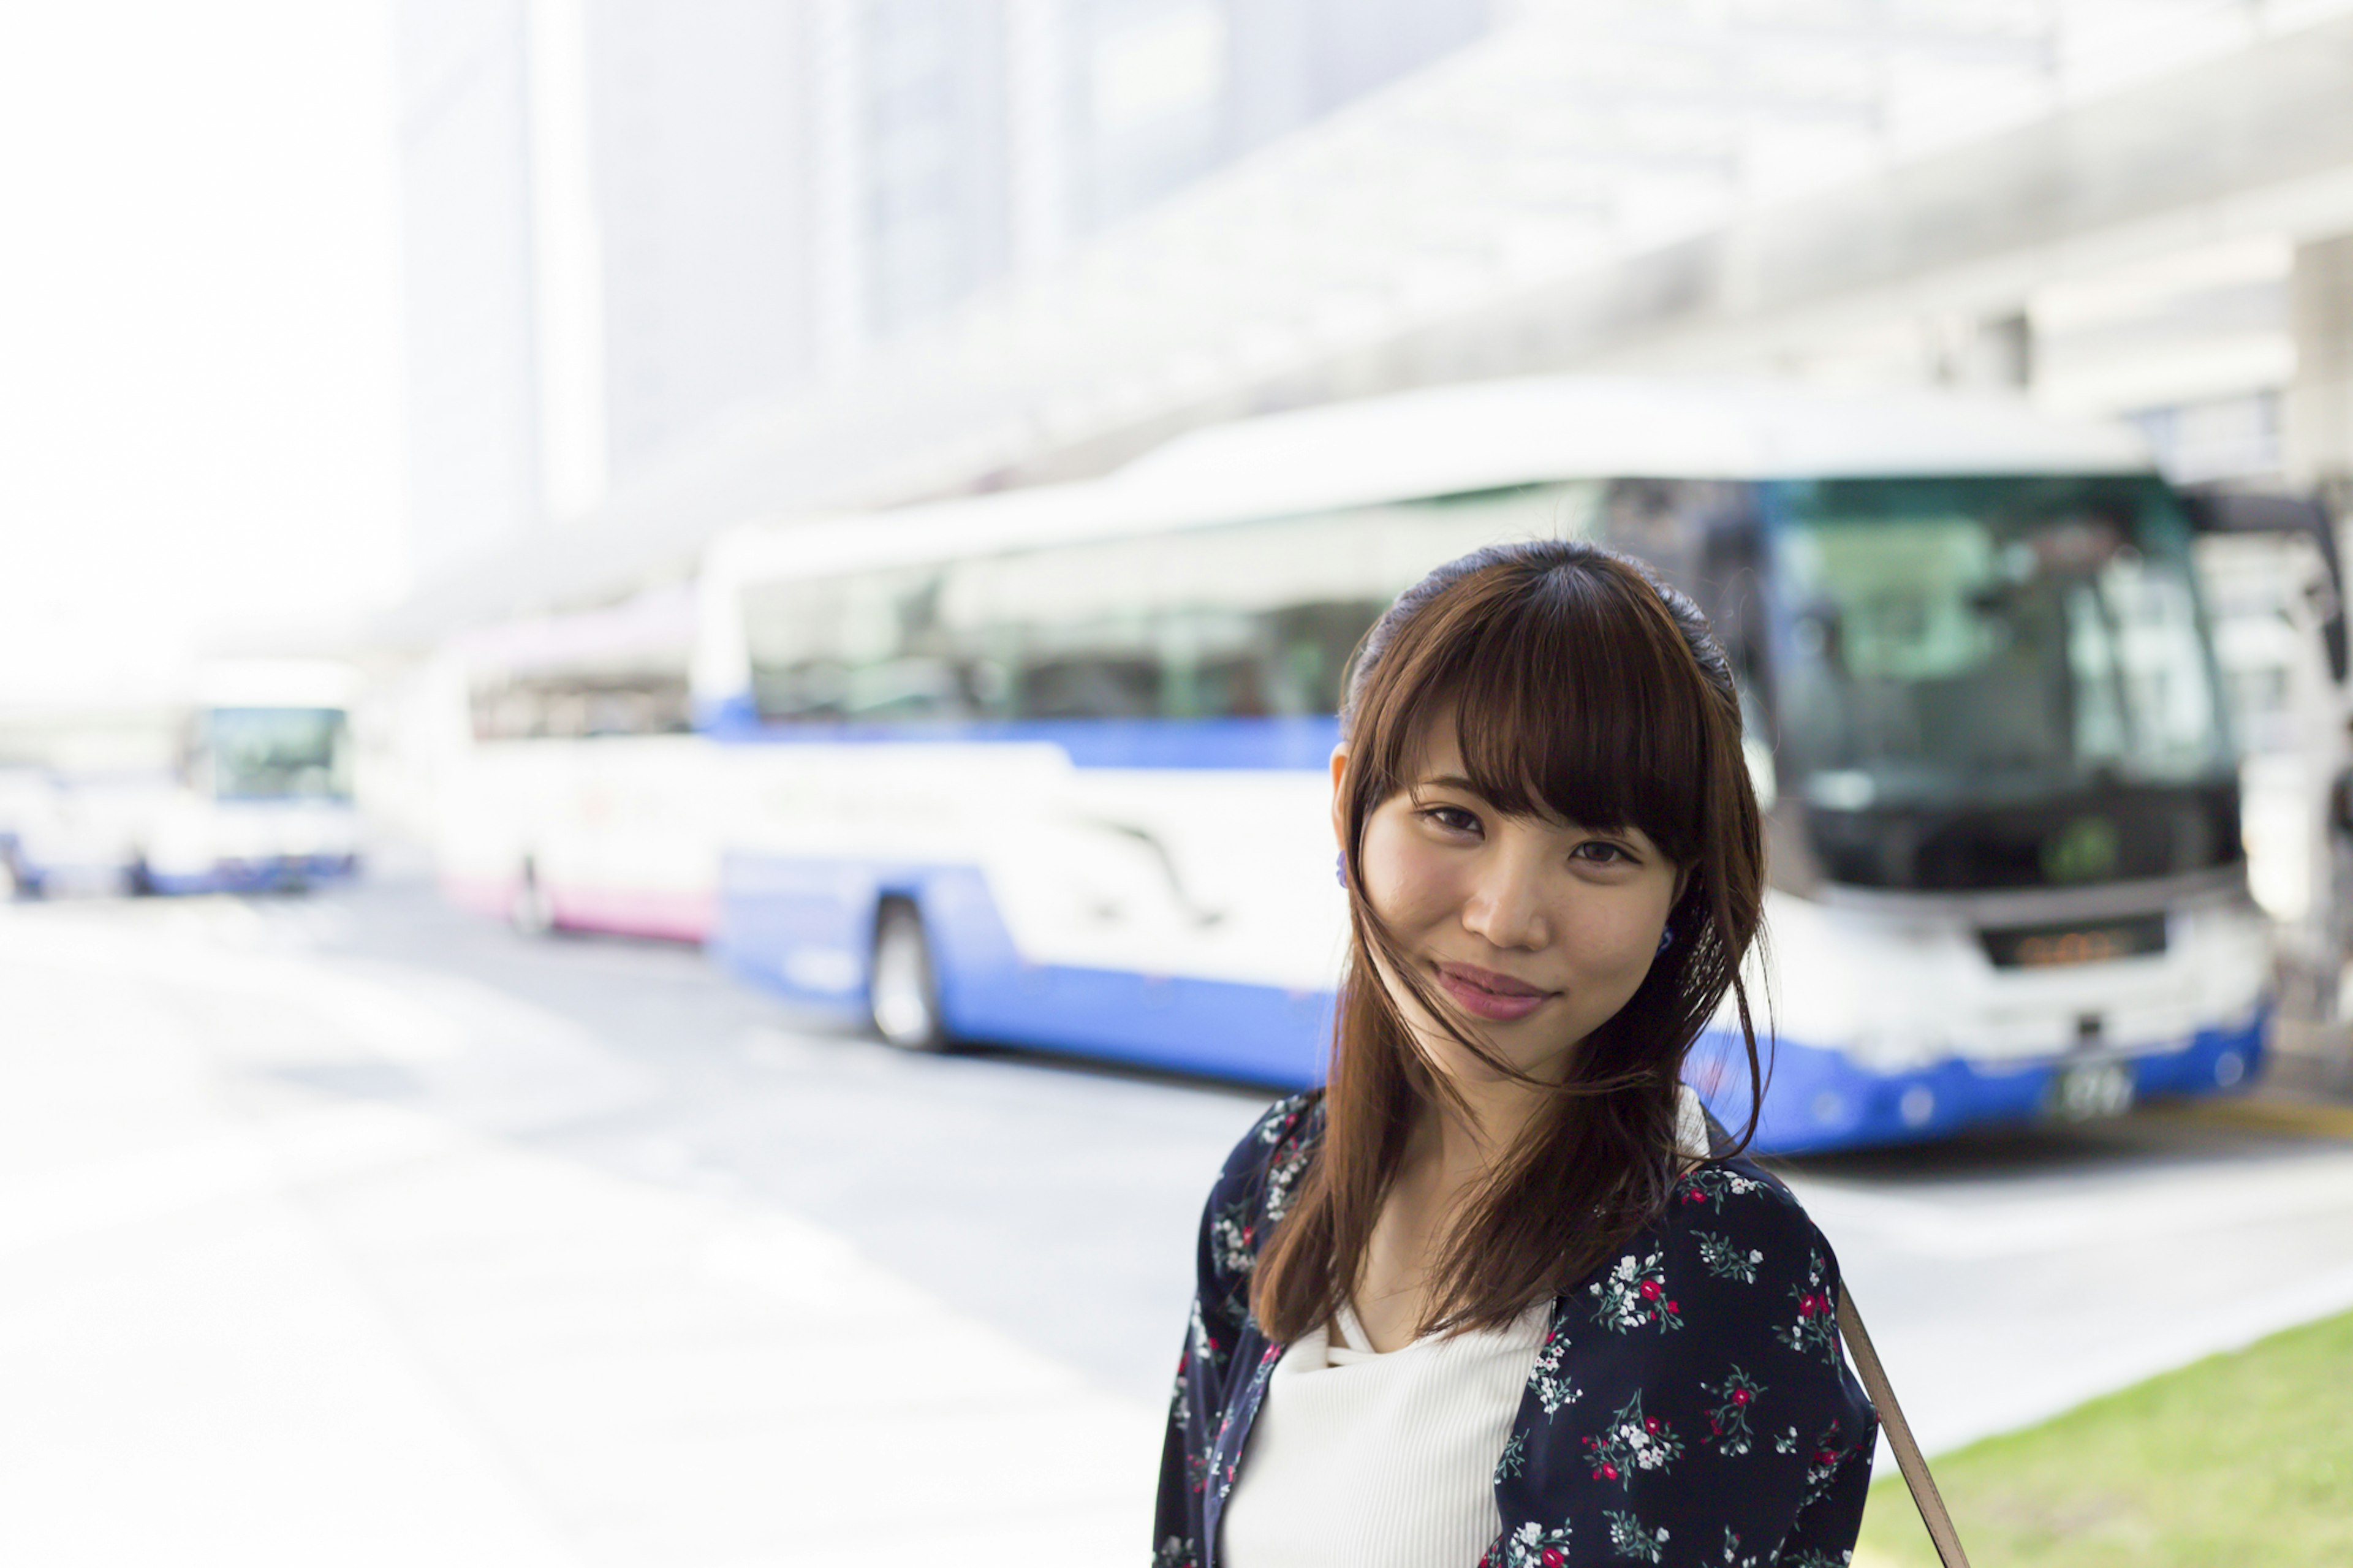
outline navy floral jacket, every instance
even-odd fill
[[[1620,1256],[1558,1297],[1493,1479],[1503,1529],[1477,1568],[1556,1568],[1616,1562],[1738,1568],[1821,1568],[1849,1563],[1863,1509],[1878,1422],[1846,1362],[1835,1319],[1840,1276],[1830,1247],[1787,1189],[1746,1159],[1700,1164],[1675,1186],[1667,1211],[1633,1237]],[[1282,1346],[1269,1342],[1247,1310],[1247,1288],[1257,1254],[1312,1160],[1322,1126],[1321,1096],[1310,1092],[1271,1107],[1231,1154],[1208,1204],[1198,1246],[1197,1298],[1176,1385],[1159,1483],[1154,1568],[1215,1568],[1221,1509],[1245,1463],[1250,1428]]]

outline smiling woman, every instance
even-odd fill
[[[1205,1212],[1195,1317],[1171,1415],[1155,1538],[1161,1564],[1557,1564],[1604,1558],[1792,1564],[1842,1563],[1859,1525],[1876,1419],[1847,1367],[1831,1314],[1839,1280],[1832,1253],[1787,1191],[1739,1153],[1680,1085],[1685,1053],[1726,1000],[1761,1076],[1739,965],[1760,929],[1763,847],[1731,672],[1697,610],[1632,562],[1588,543],[1551,542],[1486,549],[1440,568],[1398,599],[1368,634],[1351,670],[1333,765],[1333,816],[1353,919],[1327,1088],[1276,1105],[1231,1156]]]
[[[1451,713],[1432,718],[1406,785],[1376,806],[1364,828],[1363,871],[1368,901],[1384,912],[1383,925],[1419,971],[1461,1011],[1492,1026],[1527,1024],[1525,1028],[1490,1028],[1486,1037],[1513,1068],[1555,1083],[1567,1074],[1568,1049],[1620,1010],[1672,942],[1665,919],[1689,879],[1643,830],[1631,823],[1598,830],[1569,821],[1504,812],[1466,773]],[[1441,1062],[1450,1083],[1470,1077],[1493,1082],[1493,1066],[1452,1037],[1436,1015],[1410,1007],[1413,1034]],[[1347,749],[1334,754],[1335,801],[1348,798]],[[1384,971],[1384,989],[1394,995],[1401,980]],[[1456,953],[1489,954],[1496,969]]]

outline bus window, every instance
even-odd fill
[[[955,719],[967,716],[971,707],[966,678],[939,621],[940,574],[937,569],[868,573],[839,578],[757,584],[746,591],[744,610],[755,707],[764,719],[785,722]]]
[[[1598,487],[1566,484],[1277,520],[1113,538],[828,578],[751,584],[743,600],[755,710],[769,722],[1238,718],[1325,714],[1335,711],[1347,660],[1357,641],[1395,595],[1432,566],[1483,543],[1574,530],[1593,513]]]
[[[2026,886],[2063,874],[2039,847],[2040,816],[2052,800],[2072,800],[2116,838],[2114,874],[2157,877],[2236,857],[2234,764],[2191,573],[2186,527],[2153,478],[1832,480],[1788,487],[1777,560],[1788,614],[1778,681],[1784,788],[1808,800],[1814,836],[1836,880],[1884,886]]]
[[[338,708],[216,708],[204,714],[197,749],[208,767],[213,794],[223,800],[306,798],[348,799],[352,792],[350,747],[345,713]]]
[[[686,675],[665,673],[588,675],[572,671],[507,675],[477,682],[470,694],[472,732],[478,741],[561,739],[686,732],[691,727],[691,703]]]

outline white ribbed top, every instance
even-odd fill
[[[1551,1301],[1534,1304],[1506,1329],[1423,1338],[1391,1352],[1375,1353],[1351,1310],[1340,1314],[1341,1343],[1319,1328],[1289,1346],[1272,1373],[1251,1434],[1246,1464],[1223,1513],[1221,1561],[1236,1568],[1428,1568],[1431,1564],[1475,1563],[1500,1530],[1493,1478],[1548,1323]]]
[[[1550,1299],[1532,1304],[1508,1329],[1421,1338],[1392,1352],[1374,1352],[1352,1309],[1289,1346],[1272,1373],[1250,1436],[1245,1463],[1223,1513],[1221,1560],[1232,1568],[1412,1568],[1476,1563],[1502,1529],[1493,1492],[1494,1475],[1550,1320]],[[1707,1155],[1705,1121],[1698,1097],[1686,1087],[1679,1094],[1678,1142],[1694,1159]]]

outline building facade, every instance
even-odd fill
[[[1052,272],[1090,236],[1149,212],[1209,175],[1479,38],[1494,22],[1486,0],[402,0],[401,34],[413,508],[418,557],[426,576],[595,506],[733,420],[892,349],[995,288]]]
[[[409,494],[415,561],[427,576],[474,552],[511,541],[534,522],[543,508],[528,92],[528,30],[524,0],[411,0],[399,11],[400,110]]]

